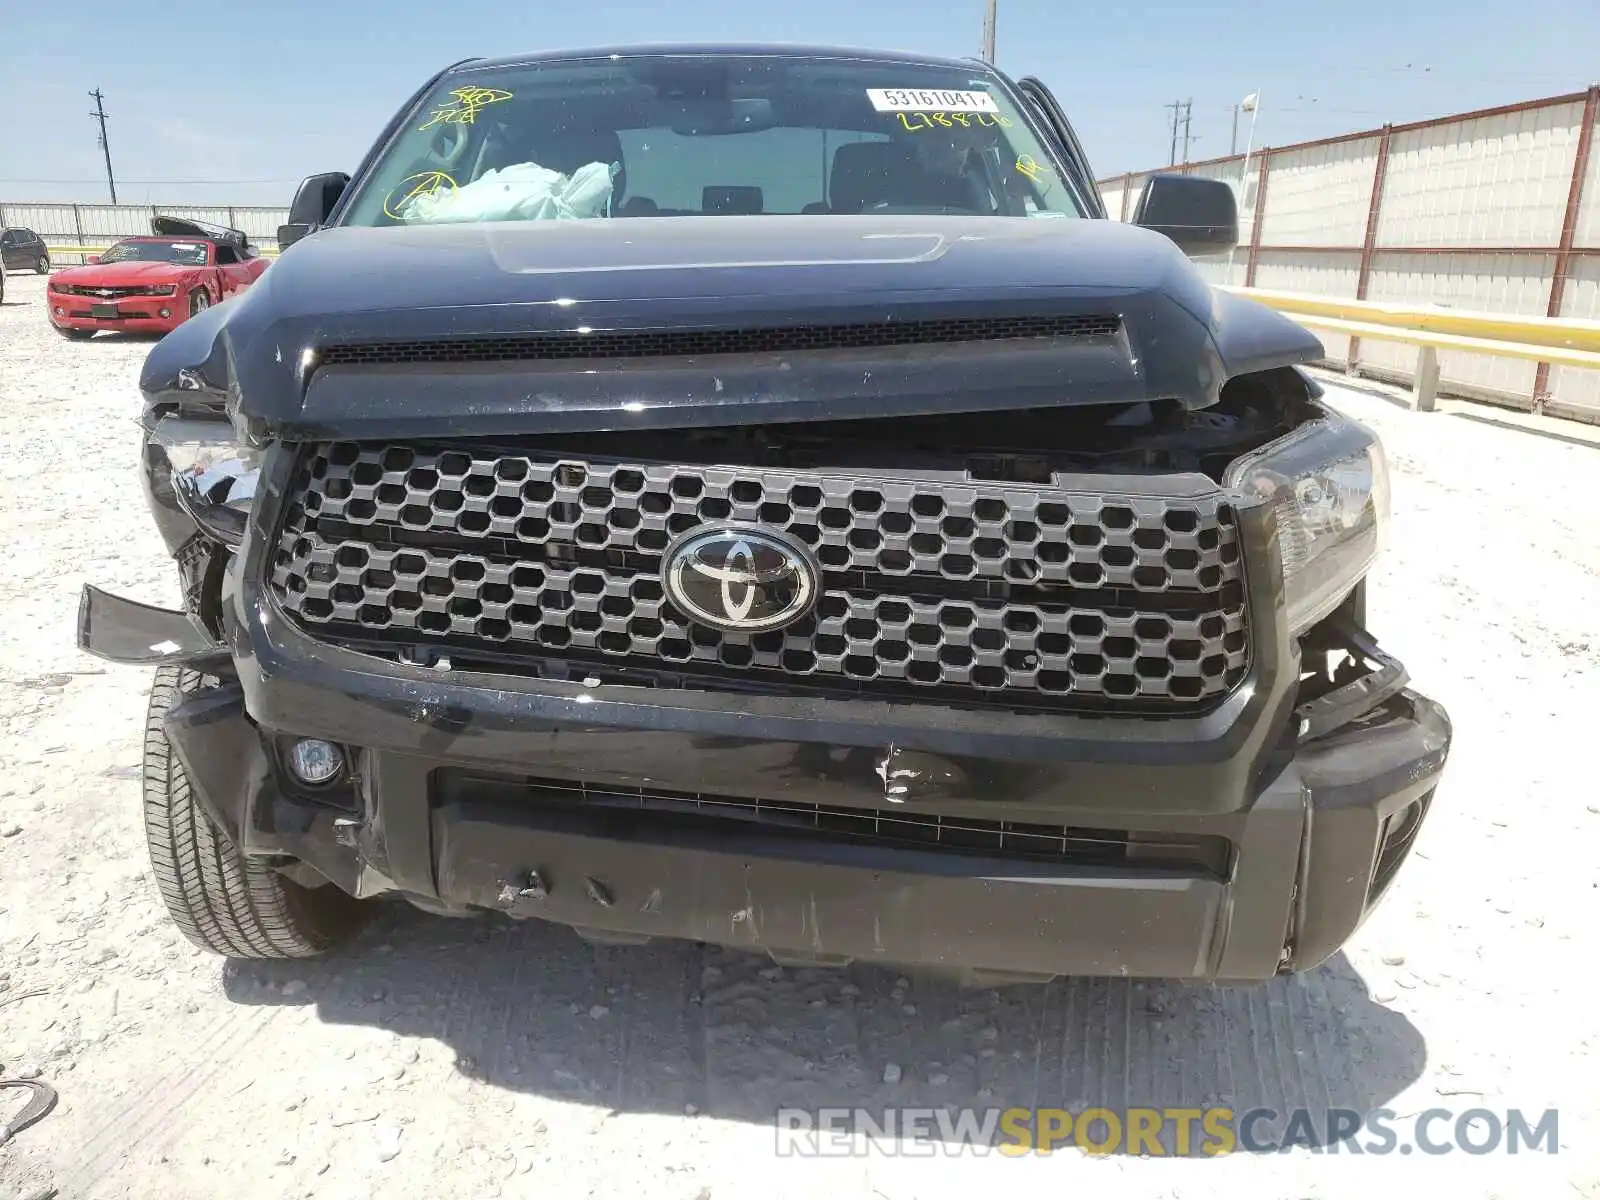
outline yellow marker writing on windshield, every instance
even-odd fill
[[[1017,171],[1032,181],[1039,182],[1041,174],[1048,169],[1040,164],[1031,155],[1023,154],[1018,156],[1015,166]]]
[[[459,186],[453,177],[443,171],[431,170],[414,174],[401,181],[386,197],[383,210],[386,215],[397,220],[405,219],[404,210],[410,201],[420,196],[431,196],[443,190],[455,191]]]
[[[419,131],[424,131],[436,125],[449,124],[473,124],[479,111],[488,105],[511,99],[513,94],[508,91],[477,86],[468,86],[451,91],[452,102],[435,108],[426,122],[419,126]]]
[[[978,113],[949,113],[937,111],[925,112],[921,111],[909,113],[897,110],[894,115],[905,130],[914,132],[920,130],[940,128],[952,128],[956,126],[989,128],[993,127],[1008,128],[1012,125],[1011,119],[999,114]]]

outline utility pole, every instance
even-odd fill
[[[1189,145],[1192,139],[1190,132],[1192,100],[1177,101],[1163,106],[1172,110],[1171,135],[1171,148],[1169,154],[1169,165],[1178,165],[1178,131],[1180,123],[1180,109],[1182,113],[1181,122],[1183,130],[1183,162],[1188,163]]]
[[[104,154],[108,182],[112,204],[116,205],[117,201],[114,178],[105,123],[108,115],[103,111],[103,94],[99,88],[88,94],[96,101],[97,109],[89,115],[99,122],[99,142]]]
[[[1240,107],[1238,104],[1231,106],[1232,118],[1232,129],[1230,139],[1230,157],[1237,153],[1237,144],[1238,118]]]
[[[984,27],[983,50],[983,61],[992,65],[995,60],[995,41],[997,17],[997,0],[987,0],[986,14]]]

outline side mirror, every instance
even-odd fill
[[[87,255],[84,261],[86,265],[94,265],[100,263],[101,259],[99,255]]]
[[[350,180],[347,174],[340,172],[331,172],[310,176],[302,181],[291,204],[288,223],[278,226],[277,239],[281,251],[323,225],[332,213]]]
[[[1187,255],[1195,257],[1228,253],[1237,247],[1239,239],[1239,223],[1236,197],[1232,186],[1224,181],[1172,174],[1155,174],[1147,177],[1133,213],[1132,224],[1157,231],[1168,237]]]

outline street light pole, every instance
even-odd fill
[[[1237,114],[1240,109],[1249,112],[1251,117],[1247,139],[1247,148],[1240,168],[1239,197],[1242,206],[1249,192],[1249,168],[1254,146],[1255,124],[1259,109],[1260,90],[1245,97],[1235,109],[1235,130],[1237,125]],[[1230,278],[1234,259],[1234,250],[1230,249],[1228,259]],[[1253,231],[1252,236],[1259,240],[1259,231]]]
[[[1251,119],[1248,130],[1247,147],[1241,169],[1241,193],[1247,182],[1247,174],[1253,147],[1256,121],[1259,107],[1259,90],[1244,98],[1239,107],[1250,114]]]
[[[983,40],[983,61],[991,65],[995,62],[995,41],[997,17],[997,0],[987,0]]]

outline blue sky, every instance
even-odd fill
[[[87,91],[104,89],[120,198],[126,202],[287,203],[297,179],[316,170],[351,169],[391,112],[433,71],[456,58],[640,41],[814,41],[973,56],[980,51],[984,0],[801,0],[797,3],[703,0],[692,6],[661,0],[591,0],[569,4],[504,0],[391,0],[379,7],[329,0],[284,0],[246,7],[192,0],[97,6],[90,10],[18,0],[0,23],[0,200],[104,201],[107,191]],[[1075,0],[999,0],[997,62],[1005,71],[1043,77],[1068,109],[1100,176],[1166,163],[1169,149],[1168,102],[1192,98],[1191,159],[1228,153],[1232,104],[1258,88],[1263,98],[1255,142],[1272,145],[1581,89],[1600,79],[1600,0],[1344,0],[1340,3],[1082,3]]]

